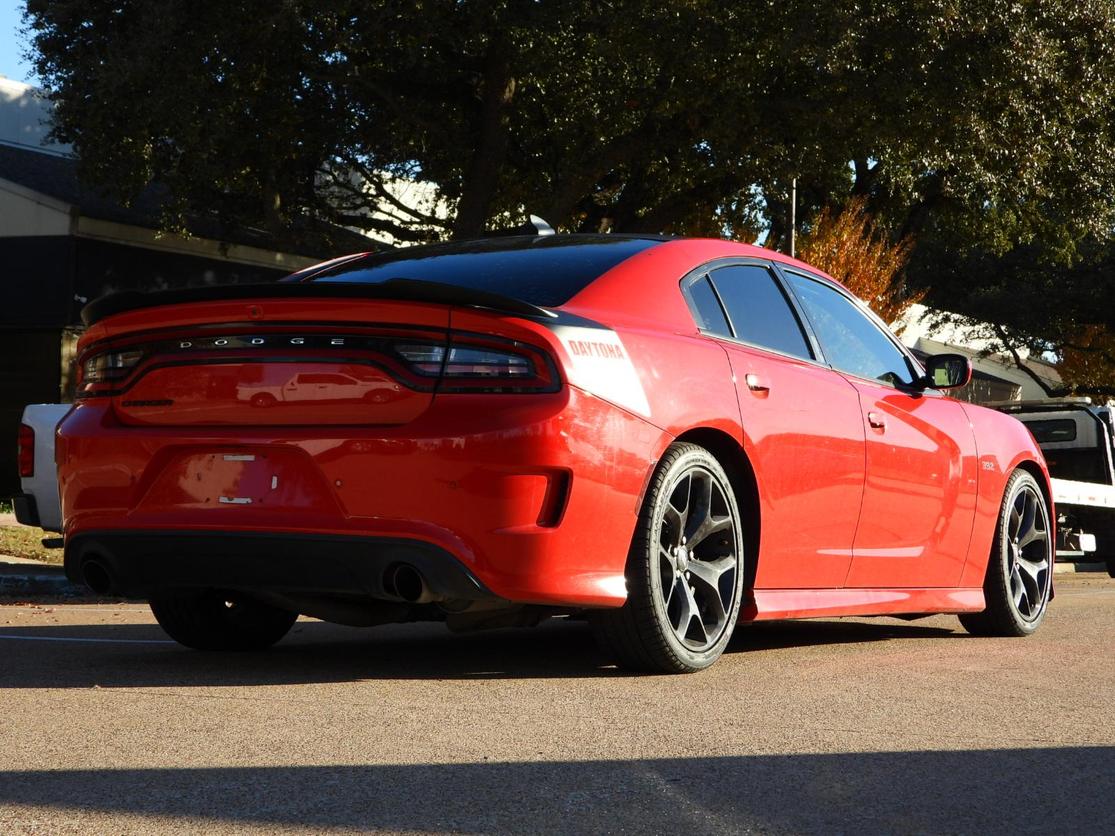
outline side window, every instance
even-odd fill
[[[804,359],[813,359],[812,353],[800,323],[778,283],[768,269],[757,265],[736,265],[715,269],[711,275],[712,281],[724,305],[737,339],[755,345]]]
[[[711,285],[707,276],[703,276],[686,287],[690,307],[699,328],[703,331],[718,335],[731,337],[731,330],[720,303]]]
[[[878,326],[846,296],[829,286],[796,274],[788,274],[790,282],[812,324],[826,358],[835,368],[861,378],[880,381],[893,386],[910,385],[917,375],[906,356]]]

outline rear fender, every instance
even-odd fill
[[[1056,514],[1053,506],[1050,479],[1043,455],[1028,429],[1018,420],[1003,413],[965,403],[963,407],[973,427],[979,463],[975,522],[965,565],[959,587],[981,587],[985,577],[1007,481],[1017,468],[1025,468],[1035,477],[1049,505],[1051,528],[1055,528]],[[1050,535],[1055,538],[1056,533],[1054,529]]]

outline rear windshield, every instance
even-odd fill
[[[558,236],[541,238],[509,238],[406,248],[345,263],[312,277],[313,282],[379,283],[394,279],[424,280],[499,294],[549,308],[564,304],[598,277],[628,258],[661,242],[656,239],[640,239],[603,236]]]

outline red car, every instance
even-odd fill
[[[280,640],[300,613],[352,626],[435,618],[455,629],[532,624],[554,614],[586,615],[617,663],[644,670],[693,671],[716,661],[739,620],[954,612],[974,634],[1025,635],[1038,628],[1051,595],[1054,530],[1048,477],[1041,453],[1025,426],[1009,416],[947,398],[941,391],[967,383],[972,370],[964,356],[942,354],[921,365],[859,301],[820,271],[771,251],[725,241],[574,235],[500,238],[337,259],[276,283],[108,296],[89,305],[79,350],[80,400],[59,428],[58,455],[68,575],[99,592],[148,599],[161,626],[185,646],[208,649],[258,648]],[[313,396],[256,398],[288,382],[313,380]]]

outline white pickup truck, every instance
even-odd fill
[[[53,532],[61,532],[62,524],[54,449],[55,431],[59,423],[71,408],[71,404],[35,404],[25,407],[19,432],[18,462],[21,481],[21,494],[13,498],[13,509],[18,522]]]
[[[1058,517],[1057,558],[1073,560],[1093,556],[1106,562],[1109,574],[1115,578],[1115,413],[1111,406],[1094,406],[1088,398],[1068,398],[995,404],[995,407],[1016,417],[1028,427],[1044,453],[1051,476],[1053,499]]]

